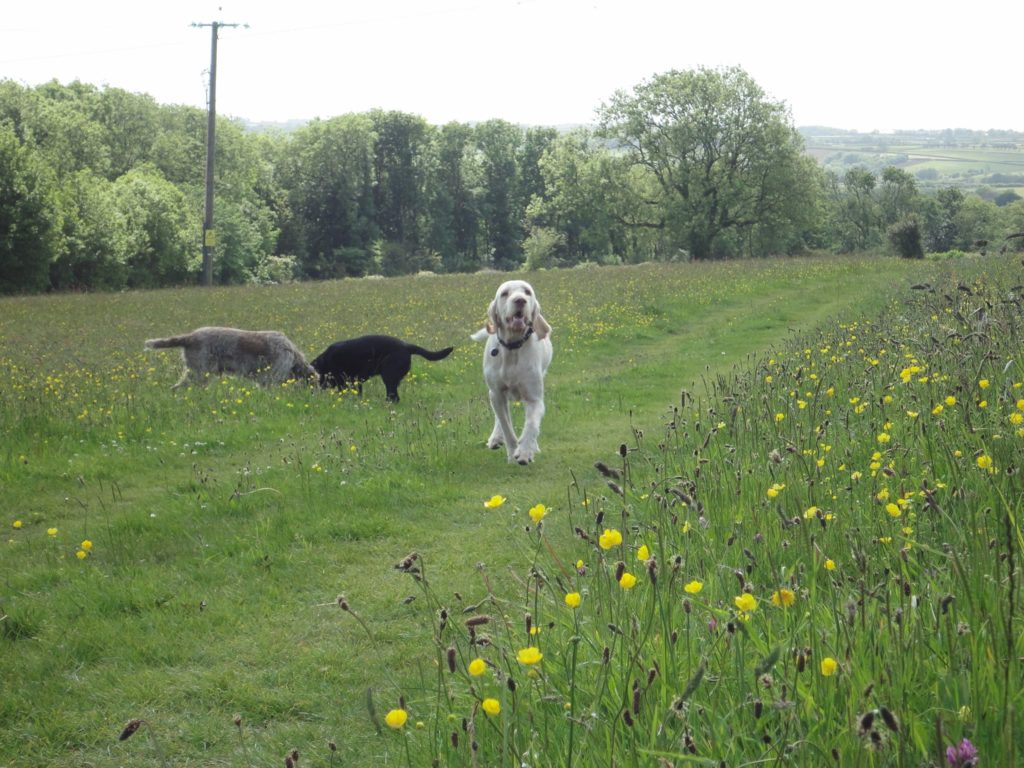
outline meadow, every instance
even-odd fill
[[[1024,647],[1019,574],[1024,381],[1020,263],[983,257],[938,262],[849,257],[580,269],[530,273],[555,343],[538,461],[523,468],[482,447],[492,425],[476,345],[470,341],[502,274],[431,276],[262,287],[11,298],[0,301],[0,485],[7,517],[0,555],[0,763],[12,766],[325,766],[968,765],[976,748],[984,765],[1019,765]],[[395,405],[373,381],[360,397],[288,385],[266,389],[236,378],[171,393],[181,369],[177,353],[143,352],[142,341],[207,324],[284,330],[311,358],[332,341],[368,332],[392,333],[432,349],[455,344],[453,356],[435,364],[416,359]]]

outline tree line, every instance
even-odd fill
[[[214,279],[217,284],[435,272],[457,272],[667,260],[754,257],[815,251],[847,252],[890,247],[902,255],[970,248],[1024,229],[1024,201],[1001,206],[952,188],[925,195],[908,172],[892,166],[877,174],[859,167],[837,176],[809,159],[784,103],[772,101],[749,75],[739,68],[666,72],[612,97],[598,109],[596,125],[568,131],[515,125],[501,120],[435,126],[412,114],[380,110],[313,121],[291,131],[250,131],[238,120],[217,118]],[[201,275],[201,238],[204,196],[206,113],[192,107],[159,104],[148,95],[75,82],[28,87],[0,80],[0,293],[145,288],[196,283]]]

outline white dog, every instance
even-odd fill
[[[488,325],[470,336],[477,341],[486,339],[483,360],[483,372],[496,422],[486,445],[494,450],[505,444],[508,460],[524,465],[529,463],[539,451],[538,440],[541,421],[545,412],[544,397],[544,376],[552,358],[551,328],[543,317],[533,288],[524,280],[511,280],[500,285],[488,310]],[[525,421],[522,433],[518,438],[511,422],[510,405],[511,401],[521,401],[525,409]]]

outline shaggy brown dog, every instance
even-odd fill
[[[174,389],[189,384],[205,385],[210,375],[234,374],[253,378],[262,384],[280,383],[290,379],[304,379],[318,375],[294,344],[282,333],[275,331],[250,331],[224,327],[202,327],[188,334],[160,339],[150,339],[144,342],[147,349],[182,348],[182,356],[186,367],[180,380],[174,385]]]

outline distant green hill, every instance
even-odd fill
[[[877,172],[887,166],[895,166],[906,170],[916,178],[922,189],[955,186],[974,191],[987,188],[996,195],[1004,191],[1024,192],[1024,133],[1012,131],[974,131],[962,129],[926,130],[863,133],[819,126],[806,126],[798,129],[804,139],[806,151],[825,167],[841,175],[851,168],[859,166]]]

